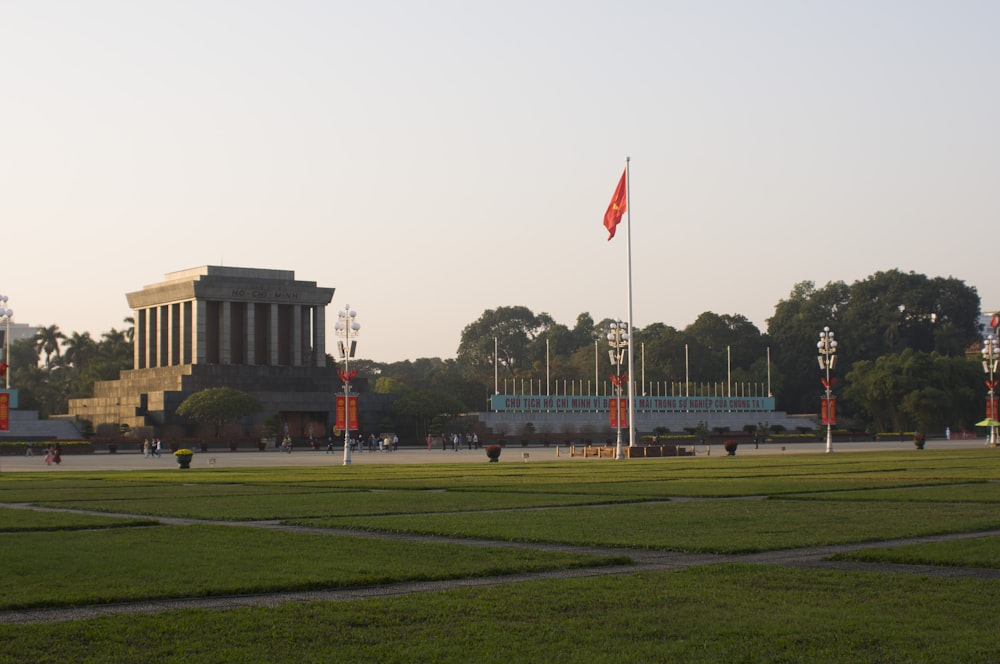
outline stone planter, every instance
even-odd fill
[[[496,445],[491,445],[486,448],[486,454],[489,458],[489,462],[497,462],[501,452],[501,448]]]
[[[177,461],[180,469],[186,469],[190,468],[190,464],[194,455],[185,455],[174,455]]]

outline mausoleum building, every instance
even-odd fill
[[[95,428],[103,424],[161,428],[180,422],[173,412],[187,396],[208,387],[230,386],[253,395],[264,405],[258,421],[277,413],[292,436],[321,435],[334,414],[334,394],[342,388],[334,367],[326,367],[326,307],[332,300],[334,289],[317,286],[315,282],[295,280],[294,271],[214,266],[204,266],[165,275],[165,280],[126,295],[134,317],[134,369],[121,372],[118,380],[95,383],[94,397],[69,400],[69,414],[91,421]]]

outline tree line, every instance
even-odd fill
[[[965,354],[982,339],[978,291],[960,280],[889,270],[849,284],[840,281],[818,288],[808,280],[794,285],[788,296],[778,302],[764,332],[742,315],[705,312],[682,330],[659,322],[631,330],[635,370],[641,365],[646,383],[716,382],[769,384],[779,410],[795,413],[816,413],[823,390],[816,358],[818,334],[826,326],[835,331],[838,346],[836,371],[839,419],[850,427],[875,431],[969,429],[982,417],[985,395],[981,365]],[[588,313],[580,313],[571,327],[520,305],[487,310],[463,329],[455,358],[424,358],[388,363],[362,359],[353,362],[360,374],[352,383],[356,390],[395,394],[395,414],[418,421],[418,432],[432,430],[434,420],[487,409],[495,380],[585,381],[598,375],[602,380],[612,373],[606,337],[612,318],[595,319]],[[63,335],[55,325],[40,329],[34,339],[11,344],[12,385],[20,389],[21,408],[38,410],[43,415],[66,412],[68,398],[91,396],[94,381],[116,379],[120,370],[132,368],[133,321],[125,319],[130,326],[123,331],[113,329],[93,340],[88,333]]]

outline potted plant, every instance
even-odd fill
[[[738,442],[735,440],[726,440],[723,444],[725,450],[729,456],[735,456],[738,445]]]
[[[925,443],[926,438],[924,433],[919,431],[914,434],[913,441],[915,448],[920,450],[924,449]]]
[[[497,462],[501,452],[502,448],[498,445],[490,445],[485,448],[486,454],[489,458],[489,462]]]
[[[200,441],[200,448],[202,452],[208,452],[209,446],[208,442],[204,441]]]
[[[192,450],[185,448],[174,450],[174,455],[181,469],[185,469],[190,468],[190,464],[194,454]]]

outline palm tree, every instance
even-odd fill
[[[121,331],[111,328],[110,330],[102,334],[102,339],[99,345],[102,353],[106,358],[113,359],[117,361],[126,361],[131,362],[132,356],[132,344],[128,339],[127,331],[123,330]]]
[[[34,337],[34,341],[36,349],[39,353],[44,353],[45,357],[46,366],[51,366],[51,357],[54,353],[58,359],[61,355],[60,342],[67,338],[59,329],[58,325],[50,325],[52,326],[39,328]]]
[[[63,356],[64,363],[79,368],[86,364],[98,351],[98,346],[88,331],[81,334],[77,332],[73,332],[65,341],[65,352]]]
[[[135,319],[131,316],[126,316],[123,320],[128,326],[124,331],[125,336],[126,340],[130,343],[134,343],[135,323]]]

